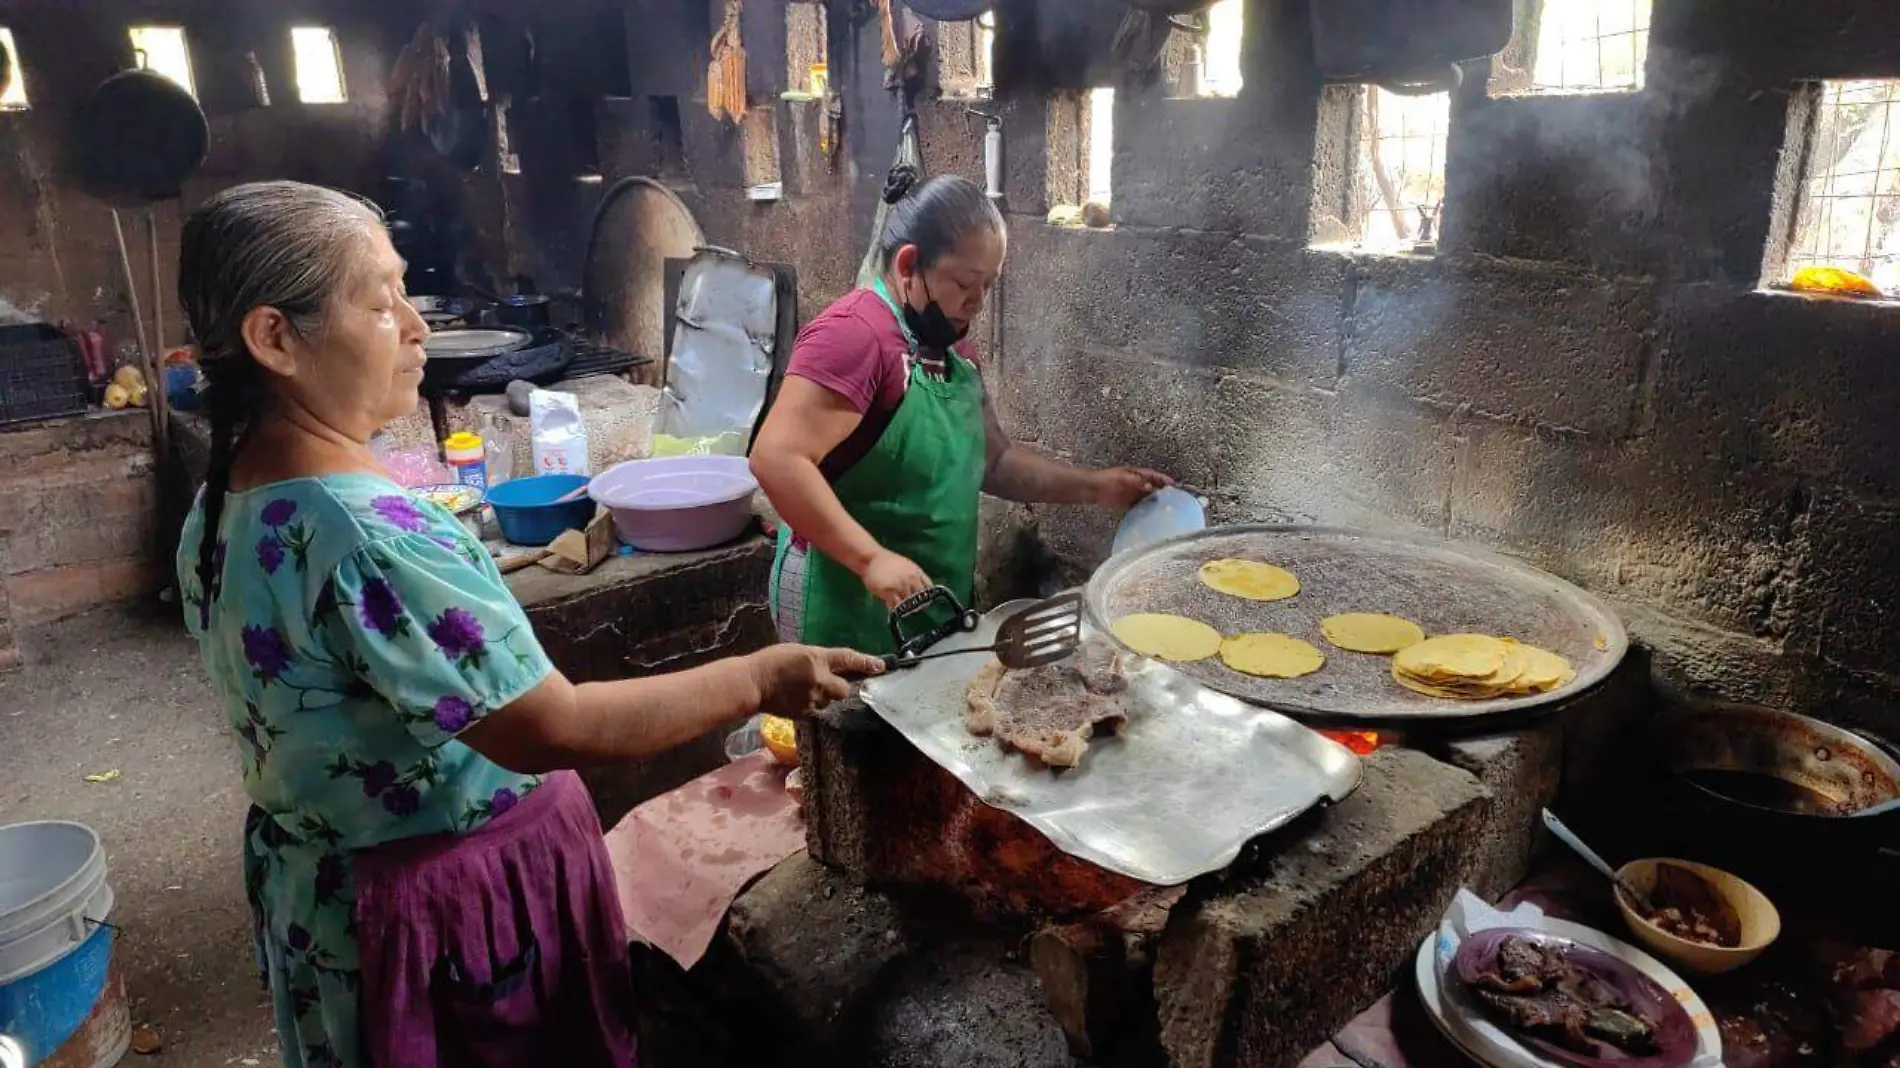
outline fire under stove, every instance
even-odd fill
[[[1160,549],[1143,568],[1120,556],[1089,584],[1090,623],[1131,610],[1198,612],[1228,632],[1239,624],[1198,603],[1193,570],[1208,557],[1275,559],[1301,576],[1305,602],[1261,609],[1284,614],[1379,610],[1411,615],[1433,633],[1474,626],[1512,603],[1519,614],[1489,625],[1564,652],[1584,683],[1541,708],[1488,707],[1469,717],[1355,717],[1355,687],[1402,710],[1421,707],[1377,684],[1378,665],[1342,664],[1327,686],[1319,675],[1287,688],[1327,714],[1303,717],[1354,752],[1358,786],[1247,839],[1222,861],[1168,886],[1143,881],[1115,854],[1116,828],[1079,829],[1059,803],[1033,815],[1012,809],[1011,785],[918,733],[954,709],[890,706],[892,676],[867,684],[863,696],[798,725],[808,853],[780,864],[738,897],[708,955],[687,974],[656,954],[639,957],[652,1064],[1071,1065],[1292,1066],[1387,991],[1462,886],[1493,901],[1524,878],[1540,840],[1542,808],[1595,788],[1612,742],[1649,709],[1646,675],[1618,669],[1625,642],[1615,617],[1567,584],[1520,564],[1430,544],[1303,527],[1211,530],[1201,543]],[[1195,791],[1155,790],[1155,807],[1200,804],[1246,776],[1276,774],[1266,766],[1210,759]],[[980,657],[934,661],[976,672]],[[1274,698],[1242,694],[1273,717]],[[1199,679],[1208,690],[1247,682]],[[1138,809],[1145,796],[1112,799]],[[1206,821],[1192,807],[1177,818]]]

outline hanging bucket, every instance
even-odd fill
[[[104,925],[113,903],[102,845],[93,830],[77,823],[47,821],[0,826],[0,1033],[17,1044],[26,1068],[54,1062],[61,1068],[109,1068],[122,1058],[130,1042],[129,1007],[111,964],[115,931]]]

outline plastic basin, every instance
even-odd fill
[[[494,510],[497,522],[505,539],[512,544],[527,546],[545,546],[566,531],[583,529],[593,517],[597,504],[587,496],[564,503],[554,503],[561,497],[589,484],[585,476],[560,474],[532,476],[508,481],[488,489],[486,499]]]
[[[738,538],[752,522],[752,497],[758,488],[745,457],[709,456],[680,456],[627,461],[597,476],[589,486],[592,497],[611,512],[618,538],[641,551],[680,552],[709,548]]]

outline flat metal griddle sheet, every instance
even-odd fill
[[[1127,877],[1158,885],[1174,885],[1229,865],[1247,841],[1286,824],[1324,799],[1341,800],[1357,788],[1363,770],[1351,751],[1278,714],[1209,690],[1167,667],[1129,656],[1132,715],[1118,733],[1094,737],[1078,768],[1053,770],[965,730],[966,685],[989,658],[974,654],[931,661],[872,680],[862,687],[862,697],[879,715],[986,803],[1012,813],[1039,830],[1065,852]],[[931,651],[988,645],[1004,617],[1034,602],[1017,601],[989,612],[976,632],[949,637]]]
[[[1627,634],[1615,614],[1583,590],[1526,564],[1470,548],[1427,540],[1316,527],[1238,526],[1211,529],[1145,547],[1109,560],[1087,584],[1087,616],[1097,627],[1138,612],[1173,613],[1203,621],[1226,634],[1279,631],[1314,643],[1328,658],[1319,672],[1297,679],[1261,679],[1234,672],[1217,658],[1174,668],[1216,690],[1294,716],[1344,722],[1422,727],[1434,721],[1464,721],[1526,711],[1579,694],[1607,677],[1627,652]],[[1552,693],[1474,701],[1436,699],[1404,689],[1390,677],[1390,657],[1342,651],[1325,641],[1318,627],[1323,617],[1346,612],[1387,612],[1416,622],[1430,635],[1471,632],[1511,637],[1562,654],[1578,672],[1572,684]],[[1277,564],[1300,580],[1301,593],[1279,602],[1257,602],[1218,593],[1199,582],[1198,569],[1209,560],[1229,557]]]

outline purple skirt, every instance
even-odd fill
[[[630,1068],[635,1064],[628,940],[614,885],[614,875],[591,799],[576,774],[551,774],[514,809],[471,833],[401,840],[354,855],[355,916],[363,985],[360,997],[363,1053],[376,1068],[553,1065],[569,1068]]]

